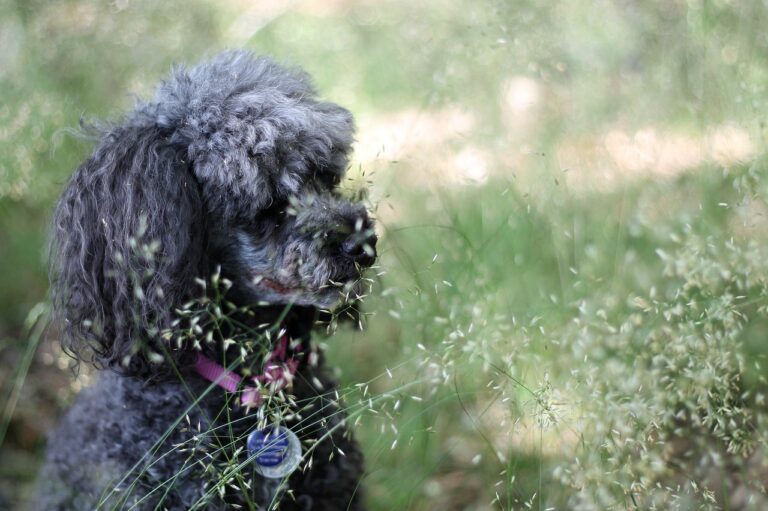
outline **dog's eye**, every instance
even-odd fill
[[[288,205],[285,201],[279,200],[281,201],[275,200],[268,208],[262,211],[262,215],[276,216],[280,215],[281,216],[285,214],[286,209]]]

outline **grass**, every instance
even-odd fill
[[[89,148],[64,132],[81,116],[108,116],[130,104],[129,91],[145,94],[172,61],[197,58],[224,46],[245,46],[303,66],[315,77],[322,94],[353,109],[361,127],[349,187],[369,184],[381,235],[381,268],[364,333],[345,326],[326,344],[354,409],[362,405],[357,434],[366,451],[368,500],[373,509],[760,509],[765,506],[766,356],[766,163],[764,154],[768,41],[762,30],[768,11],[760,2],[477,2],[299,3],[275,10],[234,2],[195,2],[190,8],[141,2],[108,4],[73,0],[65,3],[71,18],[42,2],[0,3],[11,43],[0,85],[5,101],[0,132],[0,264],[9,270],[0,289],[0,362],[10,369],[32,352],[21,326],[28,310],[45,299],[44,245],[47,216],[64,179]],[[14,502],[24,497],[14,486],[31,480],[45,431],[26,436],[43,401],[47,415],[57,415],[74,393],[67,385],[54,397],[38,382],[70,382],[51,339],[40,344],[2,448],[15,467],[4,469],[0,494]],[[18,380],[0,375],[3,395],[9,395]]]
[[[371,474],[375,488],[400,488],[403,494],[382,496],[382,507],[432,509],[447,489],[446,502],[459,495],[482,508],[498,497],[501,508],[546,507],[634,507],[633,502],[669,506],[674,497],[656,495],[647,487],[673,476],[667,451],[671,438],[647,444],[646,436],[668,427],[678,435],[687,428],[669,415],[682,409],[703,423],[698,440],[709,443],[716,423],[756,419],[762,413],[741,401],[763,391],[765,382],[743,360],[746,324],[765,324],[765,270],[744,263],[761,259],[752,249],[759,246],[758,224],[744,211],[757,206],[738,189],[745,176],[761,172],[760,162],[725,174],[713,167],[667,183],[642,182],[602,196],[559,198],[555,209],[548,198],[521,203],[511,197],[507,208],[499,208],[498,195],[510,193],[499,183],[443,196],[445,210],[431,214],[417,207],[406,216],[427,219],[457,211],[446,225],[386,230],[390,249],[383,254],[391,292],[386,299],[374,299],[371,308],[380,312],[370,319],[366,336],[333,341],[331,352],[349,383],[359,380],[372,367],[410,365],[392,385],[418,377],[427,379],[417,402],[405,395],[397,418],[388,418],[377,428],[364,428],[361,435],[378,469]],[[739,450],[739,431],[717,432],[717,450]],[[450,374],[448,379],[430,379],[431,363]],[[752,373],[761,383],[745,387],[741,376]],[[381,348],[382,339],[392,339],[400,352]],[[650,452],[643,456],[622,442],[633,442]],[[748,453],[764,441],[750,435]],[[453,472],[460,472],[468,486],[450,480]],[[745,221],[748,227],[737,237],[734,225]],[[613,433],[622,436],[621,448],[611,444]],[[699,451],[689,462],[694,466],[706,455]]]

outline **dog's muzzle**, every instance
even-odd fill
[[[354,233],[341,243],[341,249],[343,254],[354,262],[362,267],[370,267],[374,262],[376,258],[376,245],[378,238],[371,230]]]

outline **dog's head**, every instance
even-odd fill
[[[154,337],[171,323],[174,309],[194,295],[197,279],[205,279],[217,266],[234,283],[233,293],[241,303],[299,304],[327,308],[356,293],[361,271],[374,263],[376,239],[371,218],[362,204],[345,199],[337,190],[347,166],[354,128],[351,113],[335,104],[319,101],[306,75],[242,51],[224,53],[192,69],[177,68],[170,79],[160,85],[152,102],[140,103],[124,121],[100,130],[95,152],[74,173],[58,205],[54,221],[52,265],[54,305],[64,321],[64,346],[82,358],[90,351],[92,360],[102,366],[144,369],[138,340]]]

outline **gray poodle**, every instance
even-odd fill
[[[96,382],[82,393],[50,438],[35,505],[37,509],[209,509],[356,510],[364,508],[360,484],[363,474],[362,456],[350,433],[336,383],[326,374],[322,354],[310,337],[320,315],[361,293],[361,272],[374,263],[376,238],[372,220],[361,203],[343,199],[337,188],[347,168],[354,127],[351,113],[335,104],[318,100],[307,75],[244,51],[229,51],[189,70],[180,67],[158,88],[153,101],[138,104],[120,123],[90,127],[99,140],[93,153],[74,173],[57,205],[53,226],[51,264],[53,303],[62,324],[62,346],[78,360],[100,368]],[[201,321],[201,310],[212,313]]]

